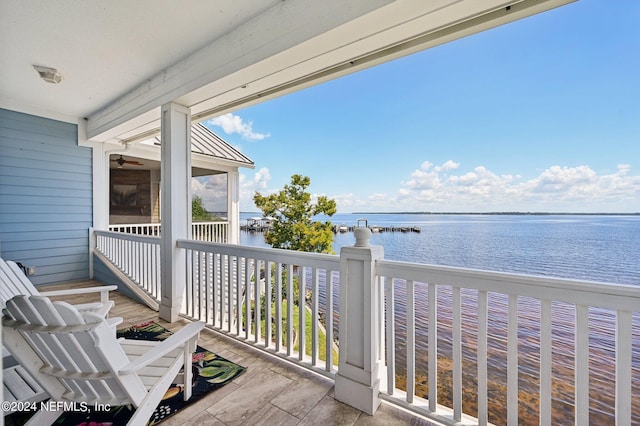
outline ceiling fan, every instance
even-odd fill
[[[143,164],[137,161],[129,160],[125,160],[121,154],[120,157],[117,159],[110,160],[117,163],[119,168],[123,167],[124,164],[128,164],[142,166]]]

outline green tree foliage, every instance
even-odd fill
[[[200,197],[194,196],[192,200],[192,220],[197,221],[212,221],[212,216],[204,207],[202,199]]]
[[[254,202],[264,215],[275,218],[272,229],[265,233],[265,241],[273,247],[307,252],[326,253],[332,253],[332,246],[334,235],[329,221],[324,222],[314,221],[313,216],[321,214],[332,216],[336,211],[336,205],[335,201],[324,196],[320,196],[315,203],[312,203],[311,194],[305,190],[310,184],[310,178],[296,174],[291,177],[291,183],[286,185],[277,193],[264,196],[257,192],[254,196]]]

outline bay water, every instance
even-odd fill
[[[536,215],[480,214],[370,214],[338,214],[328,219],[335,225],[354,226],[365,218],[369,226],[408,228],[408,232],[382,232],[372,234],[371,244],[384,246],[385,259],[412,262],[638,286],[640,292],[640,215]],[[611,379],[615,364],[615,314],[609,311],[592,310],[590,317],[592,331],[590,392],[595,395],[590,406],[591,424],[605,424],[613,421],[613,396],[616,390]],[[519,365],[520,386],[519,424],[538,424],[537,397],[539,358],[538,348],[540,304],[534,300],[521,300],[518,307],[520,332]],[[573,307],[554,303],[553,359],[554,373],[553,424],[572,423],[573,409]],[[500,383],[506,381],[506,299],[490,296],[489,347],[489,382]],[[438,288],[438,309],[441,320],[438,337],[439,379],[445,383],[450,380],[451,338],[451,291],[445,288]],[[426,371],[427,367],[426,328],[416,329],[416,358],[417,380],[416,395],[425,396],[427,391]],[[505,423],[506,411],[504,404],[507,389],[497,384],[490,392],[490,421],[499,424]],[[640,395],[640,315],[633,316],[633,392]],[[474,329],[475,294],[462,292],[464,326]],[[416,323],[426,323],[426,289],[420,289],[416,287]],[[403,286],[399,286],[396,310],[398,341],[403,340],[405,307],[402,301]],[[406,379],[404,349],[401,343],[396,350],[397,385],[402,388]],[[463,365],[472,371],[475,367],[475,344],[466,340],[463,349]],[[267,247],[261,233],[241,232],[241,245]],[[355,239],[352,232],[336,233],[333,248],[338,254],[341,247],[354,245]],[[636,401],[633,408],[633,422],[640,422],[640,402]],[[465,389],[475,387],[474,376],[464,378]],[[446,402],[448,397],[446,388],[441,390],[438,402]],[[471,403],[464,411],[473,413],[476,407]],[[256,213],[240,216],[245,220]]]
[[[397,214],[337,214],[328,218],[321,217],[316,220],[329,220],[335,225],[355,226],[358,219],[366,218],[369,226],[419,227],[421,232],[384,232],[372,234],[371,244],[384,246],[385,259],[432,264],[583,280],[636,285],[640,286],[640,215],[496,215]],[[354,245],[355,239],[352,232],[336,234],[333,247],[335,253],[339,253],[341,247]],[[263,234],[241,232],[241,244],[252,246],[265,246]],[[242,213],[241,222],[256,213]]]

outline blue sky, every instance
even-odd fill
[[[241,169],[241,211],[257,211],[251,199],[255,191],[265,194],[281,189],[295,173],[311,177],[310,192],[336,199],[339,213],[416,211],[447,212],[528,211],[581,212],[640,212],[640,4],[638,0],[583,0],[569,5],[419,53],[207,121],[209,127],[256,162],[255,170]],[[201,196],[210,210],[219,210],[219,179],[193,181],[194,194]]]

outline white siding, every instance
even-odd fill
[[[77,146],[77,129],[76,125],[25,114],[0,108],[0,253],[3,258],[18,261],[27,266],[36,266],[36,274],[30,278],[36,285],[88,278],[89,273],[88,242],[88,231],[92,224],[92,172],[91,149]]]

